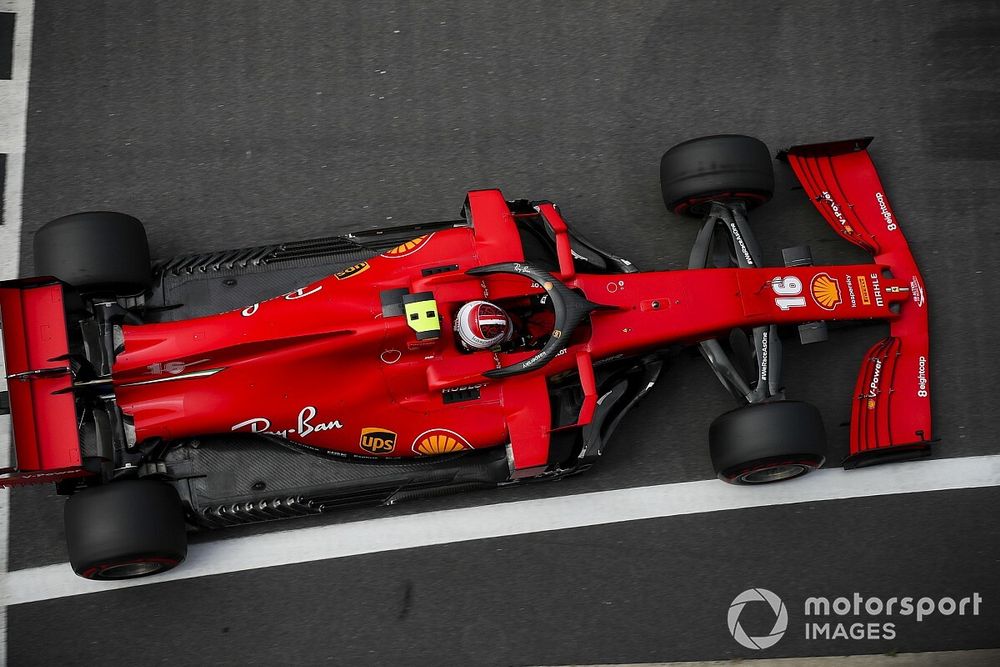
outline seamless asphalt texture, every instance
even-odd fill
[[[759,136],[774,150],[791,144],[874,134],[871,152],[926,279],[932,311],[932,376],[938,457],[998,453],[992,388],[1000,359],[996,343],[996,285],[990,267],[1000,248],[1000,232],[989,215],[999,194],[1000,3],[704,2],[159,3],[121,1],[91,3],[36,2],[27,143],[22,273],[31,274],[30,233],[48,220],[78,210],[121,210],[145,220],[155,256],[313,237],[375,226],[453,218],[468,188],[500,186],[509,197],[551,198],[587,237],[647,268],[683,268],[697,226],[663,211],[656,170],[663,149],[695,135],[735,132]],[[112,662],[274,662],[291,650],[303,662],[519,663],[722,658],[747,655],[725,632],[725,608],[735,594],[752,585],[772,587],[788,598],[868,587],[890,594],[964,594],[997,590],[995,492],[967,491],[807,505],[661,520],[332,561],[13,607],[9,613],[9,655],[12,663],[108,656]],[[705,434],[712,417],[735,406],[702,361],[681,355],[649,398],[625,420],[600,467],[565,482],[340,513],[319,520],[332,521],[711,477]],[[787,338],[784,368],[788,394],[822,407],[836,463],[846,452],[850,396],[863,353],[885,330],[878,324],[836,330],[829,343],[804,348]],[[777,195],[751,219],[768,261],[780,265],[780,248],[807,242],[822,264],[866,260],[827,228],[785,167],[776,164]],[[60,501],[47,486],[13,493],[9,567],[20,569],[64,560]],[[998,646],[995,608],[988,627],[939,625],[886,642],[781,642],[768,656]],[[288,522],[200,537],[205,539],[296,527]],[[607,606],[597,591],[627,592]]]

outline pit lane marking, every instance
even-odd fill
[[[30,0],[0,0],[0,12],[13,15],[13,37],[10,54],[10,77],[0,80],[0,154],[4,155],[4,177],[1,184],[0,203],[0,279],[13,279],[19,276],[22,211],[23,177],[25,157],[28,86],[30,72],[34,1]],[[9,516],[10,490],[4,488],[0,493],[0,581],[6,580],[8,564]],[[8,467],[11,447],[10,420],[7,415],[0,417],[0,467]],[[0,608],[0,665],[6,664],[7,609],[5,605]],[[2,379],[0,390],[6,390],[6,381]],[[0,375],[5,378],[5,367]]]
[[[907,462],[846,472],[840,469],[824,469],[795,480],[759,487],[732,486],[715,479],[630,488],[456,509],[305,528],[192,544],[185,564],[162,575],[122,582],[94,582],[77,577],[66,563],[10,572],[0,583],[0,603],[8,606],[64,597],[279,566],[436,545],[657,518],[736,510],[758,507],[886,495],[1000,486],[1000,454],[971,457]]]

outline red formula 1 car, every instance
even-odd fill
[[[784,249],[785,267],[764,266],[746,212],[769,199],[773,189],[771,158],[764,144],[750,137],[725,135],[687,141],[666,152],[661,163],[662,191],[669,210],[703,218],[687,271],[645,272],[573,235],[554,203],[506,200],[496,189],[469,192],[460,220],[178,258],[151,265],[144,229],[136,219],[116,213],[79,213],[46,224],[35,236],[35,266],[42,277],[2,283],[0,308],[17,466],[3,471],[3,485],[53,481],[66,496],[66,534],[72,567],[82,576],[97,579],[127,578],[169,569],[185,558],[185,526],[217,527],[314,513],[361,502],[384,503],[533,479],[556,478],[586,469],[600,456],[620,418],[655,384],[668,351],[694,343],[742,406],[717,418],[708,433],[715,471],[724,481],[750,484],[794,478],[824,464],[825,432],[815,407],[785,399],[780,379],[779,325],[797,325],[803,342],[825,339],[825,320],[883,319],[891,332],[865,355],[854,394],[852,436],[845,468],[925,455],[930,449],[928,318],[924,284],[862,140],[794,147],[782,153],[823,216],[843,238],[873,253],[874,264],[816,266],[807,247]]]

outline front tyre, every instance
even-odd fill
[[[772,197],[774,189],[774,177],[771,156],[765,144],[756,138],[740,135],[717,135],[693,139],[674,146],[662,156],[660,168],[661,189],[665,206],[674,213],[701,217],[711,201],[741,202],[749,209],[764,203]]]
[[[84,578],[96,580],[114,580],[135,578],[163,572],[176,566],[186,558],[187,542],[183,510],[177,493],[173,487],[163,482],[142,480],[125,480],[88,488],[76,493],[67,500],[64,512],[66,539],[70,562],[75,572]]]
[[[825,460],[826,444],[825,431],[819,411],[811,404],[795,401],[776,401],[745,406],[719,416],[710,426],[709,437],[711,458],[718,477],[724,481],[735,484],[757,484],[781,481],[801,476],[822,466]]]

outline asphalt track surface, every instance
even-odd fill
[[[1000,195],[1000,2],[704,2],[153,3],[119,2],[35,4],[23,207],[22,274],[31,274],[30,233],[49,219],[78,210],[119,209],[145,220],[156,256],[318,236],[376,226],[453,218],[469,188],[500,186],[509,197],[554,199],[572,225],[645,268],[683,268],[695,228],[663,211],[656,180],[659,155],[672,144],[697,135],[736,132],[759,136],[772,147],[874,134],[871,152],[926,279],[932,311],[934,414],[939,458],[998,454],[994,382],[1000,363],[996,340],[998,293],[993,267],[1000,240],[993,212]],[[822,502],[649,520],[313,562],[14,606],[8,610],[8,658],[11,664],[156,663],[533,664],[713,659],[1000,647],[1000,539],[995,518],[1000,489],[992,488]],[[299,526],[708,478],[707,425],[733,404],[702,361],[681,355],[652,394],[625,420],[600,465],[585,475],[562,482],[348,512],[300,522]],[[984,596],[982,615],[899,622],[896,640],[814,640],[788,635],[772,650],[751,652],[733,642],[724,614],[736,593],[759,585],[798,602],[814,595]],[[789,395],[821,405],[836,461],[846,452],[850,395],[862,355],[883,331],[876,325],[838,330],[829,343],[805,348],[787,340],[784,369]],[[779,164],[775,199],[751,218],[768,262],[778,265],[782,247],[809,242],[819,263],[865,260],[833,234]],[[15,570],[64,561],[60,501],[47,486],[12,493],[9,568]],[[207,540],[296,527],[286,522],[202,537]]]

